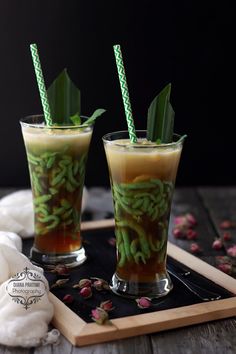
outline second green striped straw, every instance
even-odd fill
[[[128,128],[129,135],[131,143],[136,143],[137,141],[137,137],[136,135],[134,123],[132,111],[129,94],[127,82],[125,72],[121,49],[120,45],[114,45],[113,47],[115,56],[118,73],[119,79],[122,95],[125,112]]]
[[[40,61],[36,44],[31,44],[30,46],[34,67],[36,77],[38,85],[41,101],[44,113],[44,116],[46,121],[46,125],[50,126],[52,125],[52,121],[51,116],[47,93],[44,80],[42,71]]]

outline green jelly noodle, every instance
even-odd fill
[[[167,237],[167,231],[168,224],[164,219],[170,208],[170,204],[174,187],[172,182],[166,181],[162,181],[154,178],[147,181],[132,183],[113,183],[112,189],[114,200],[116,224],[116,231],[117,247],[120,255],[118,265],[119,267],[123,267],[127,262],[132,262],[145,264],[150,257],[152,252],[158,252],[160,262],[164,260],[165,252],[165,245]],[[157,241],[151,234],[147,235],[142,225],[143,218],[148,218],[149,222],[157,223],[160,237]]]
[[[69,195],[74,193],[77,189],[81,194],[84,179],[87,154],[83,154],[79,159],[74,158],[64,150],[63,152],[44,152],[39,155],[34,154],[30,152],[27,153],[30,170],[30,174],[32,182],[32,188],[34,196],[34,201],[36,220],[42,224],[36,228],[36,234],[41,235],[57,228],[62,224],[65,226],[72,224],[79,224],[80,216],[78,212],[73,206],[70,201],[65,198],[65,195]],[[63,189],[67,192],[63,194],[63,198],[59,197]]]

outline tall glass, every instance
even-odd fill
[[[146,131],[136,131],[138,142],[134,144],[130,143],[129,136],[127,131],[108,133],[103,137],[103,141],[108,165],[114,206],[115,227],[117,254],[117,264],[115,274],[113,275],[111,288],[116,294],[131,297],[147,296],[152,298],[164,296],[172,289],[173,285],[166,269],[166,255],[169,219],[174,186],[184,138],[174,134],[174,143],[160,144],[151,143],[146,140]]]
[[[50,267],[59,263],[63,263],[69,267],[73,267],[83,263],[86,259],[85,251],[82,245],[80,232],[81,206],[87,156],[93,129],[93,126],[54,126],[50,127],[45,125],[43,115],[28,116],[20,121],[27,155],[34,206],[34,219],[35,231],[34,244],[31,250],[30,256],[33,262],[46,267]]]

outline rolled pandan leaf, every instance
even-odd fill
[[[153,100],[148,110],[147,127],[147,140],[154,142],[163,143],[167,143],[172,142],[174,122],[174,118],[175,114],[170,102],[171,84],[169,83]]]
[[[71,117],[77,117],[77,123],[80,118],[81,106],[80,95],[80,91],[71,80],[65,68],[53,82],[50,86],[47,91],[49,103],[50,106],[52,119],[54,124],[71,124]]]

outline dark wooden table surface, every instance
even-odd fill
[[[8,348],[0,345],[0,354],[4,353],[25,354],[45,354],[49,353],[64,354],[68,353],[79,354],[91,353],[98,354],[104,354],[127,353],[131,354],[144,353],[169,353],[173,354],[206,353],[211,354],[236,353],[236,320],[234,316],[231,318],[192,326],[153,334],[134,337],[132,338],[84,347],[74,347],[61,335],[60,345],[54,346],[50,345],[42,347],[28,349],[18,348]],[[177,188],[175,194],[172,209],[169,237],[169,240],[188,251],[192,241],[177,239],[172,236],[173,216],[179,215],[189,212],[194,214],[198,221],[196,228],[198,235],[197,241],[202,250],[198,256],[211,264],[215,265],[216,256],[226,254],[224,250],[216,251],[212,249],[212,243],[215,238],[222,236],[223,231],[220,227],[220,223],[224,220],[231,220],[236,221],[236,187],[201,187],[197,188]],[[7,189],[0,189],[0,196],[6,195],[13,190]],[[236,229],[230,230],[232,237],[232,243],[236,242]]]

